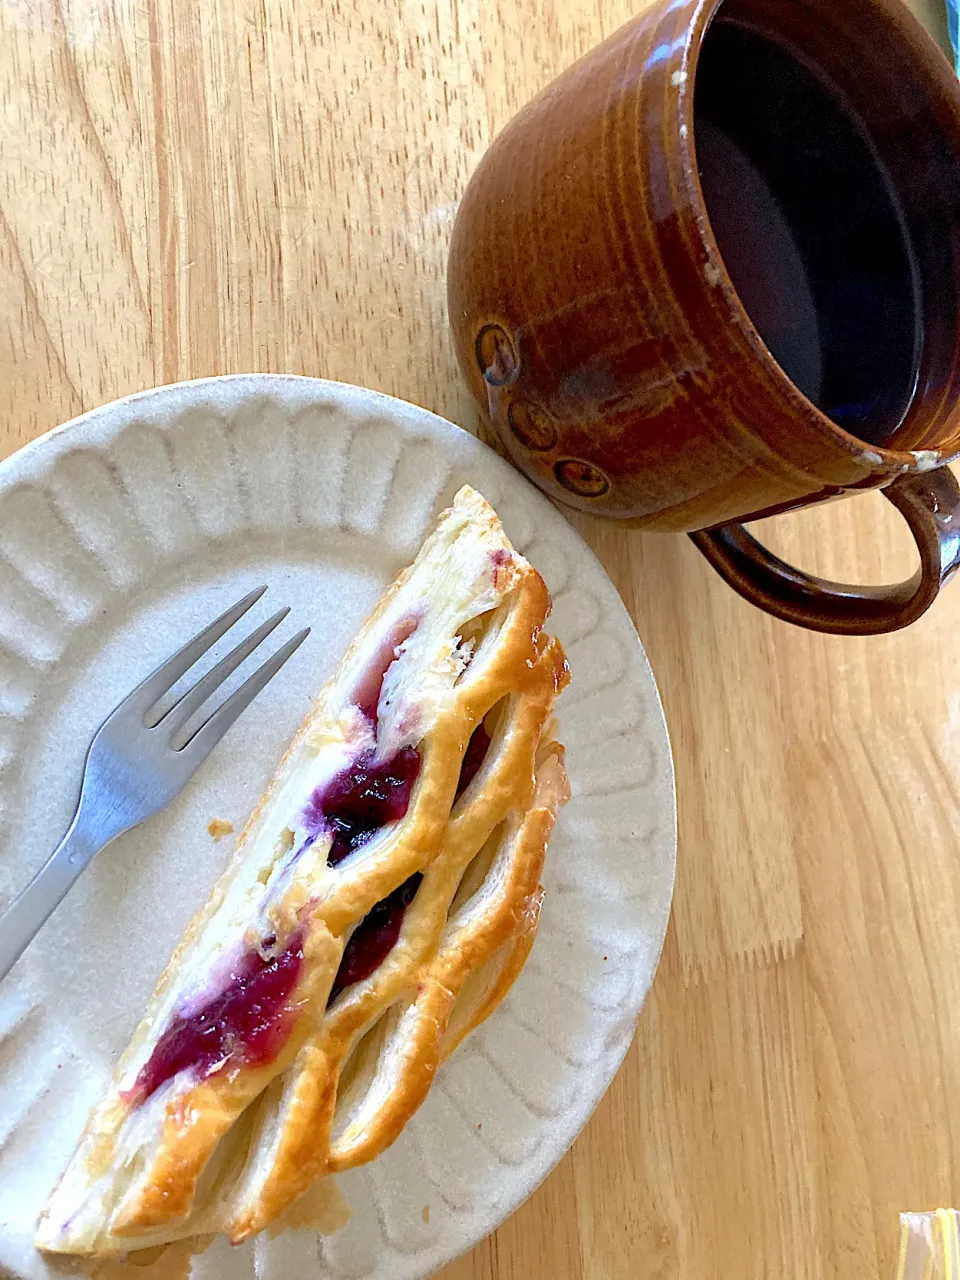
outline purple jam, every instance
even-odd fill
[[[352,700],[376,731],[378,723],[378,709],[381,692],[386,673],[397,657],[397,650],[416,630],[419,618],[415,616],[401,619],[383,640],[369,662],[355,689]]]
[[[481,721],[473,732],[463,757],[456,795],[457,799],[464,792],[479,770],[483,763],[490,744],[490,737],[482,721]]]
[[[298,932],[279,955],[263,957],[258,950],[247,951],[233,968],[226,988],[189,1017],[174,1015],[125,1098],[137,1107],[182,1070],[193,1069],[201,1079],[229,1066],[260,1066],[272,1061],[281,1050],[291,1030],[295,1014],[288,1004],[303,962],[303,934]]]
[[[492,553],[491,558],[493,569],[493,579],[495,589],[500,589],[502,572],[506,566],[512,564],[512,557],[509,551],[505,548],[498,548]]]
[[[400,932],[406,908],[413,899],[422,879],[421,873],[415,873],[392,894],[375,905],[356,927],[345,948],[339,969],[332,987],[328,1003],[332,1003],[342,990],[370,976],[378,967],[396,943]],[[464,791],[481,767],[490,743],[489,735],[481,721],[472,735],[463,758],[457,792],[458,796]],[[331,853],[330,863],[335,861]]]
[[[346,988],[368,977],[375,971],[397,942],[406,908],[412,901],[422,880],[422,873],[415,873],[389,896],[377,903],[357,925],[346,944],[340,965],[329,996],[328,1005]]]
[[[328,865],[336,865],[369,840],[380,828],[405,816],[420,767],[420,756],[416,748],[403,747],[391,760],[377,763],[373,752],[367,752],[325,784],[314,791],[303,816],[304,824],[309,832],[331,831],[333,838],[328,855]]]

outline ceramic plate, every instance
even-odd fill
[[[92,412],[30,445],[0,466],[0,903],[5,904],[43,862],[71,817],[86,746],[99,722],[142,676],[230,603],[262,581],[271,588],[244,626],[289,603],[294,609],[273,642],[309,623],[314,632],[169,809],[108,847],[85,874],[0,989],[0,1273],[33,1278],[58,1274],[30,1248],[33,1224],[185,924],[205,899],[229,852],[231,840],[213,841],[207,826],[216,817],[241,827],[309,704],[384,586],[413,557],[432,519],[465,481],[477,487],[498,509],[511,539],[544,575],[554,599],[553,627],[567,648],[573,679],[558,716],[574,793],[550,842],[540,934],[523,974],[498,1012],[456,1053],[397,1143],[372,1165],[341,1177],[354,1216],[345,1231],[324,1240],[306,1230],[232,1249],[222,1239],[192,1263],[197,1280],[414,1280],[472,1246],[515,1210],[563,1155],[597,1104],[627,1049],[661,950],[674,880],[675,820],[672,761],[656,687],[635,631],[612,584],[580,537],[539,493],[480,442],[424,410],[365,390],[307,379],[259,376],[208,380],[145,393]]]

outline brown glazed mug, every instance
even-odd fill
[[[547,493],[575,508],[650,530],[687,531],[714,567],[741,595],[780,618],[822,631],[865,635],[898,629],[922,615],[960,562],[960,489],[946,463],[960,452],[960,90],[947,61],[899,0],[659,0],[542,91],[495,140],[467,187],[453,233],[448,272],[449,312],[461,368],[510,459]],[[741,227],[737,288],[728,238],[721,254],[717,210],[730,223],[722,201],[709,210],[701,178],[708,106],[737,96],[722,92],[755,74],[750,42],[760,37],[772,60],[760,93],[784,81],[775,61],[782,52],[842,104],[859,160],[848,165],[842,147],[829,182],[820,181],[809,155],[842,135],[816,117],[816,103],[779,117],[784,147],[767,137],[768,159],[820,229],[805,288],[780,299],[783,324],[802,328],[803,308],[829,298],[826,319],[815,313],[815,347],[774,355],[755,321],[791,276],[766,217]],[[920,570],[903,584],[875,589],[828,582],[791,567],[760,546],[742,522],[879,486],[906,519],[920,551]],[[844,209],[862,198],[842,185],[868,161],[878,167],[864,181],[885,183],[877,208],[892,196],[900,248],[886,259],[881,227],[846,229]],[[826,399],[863,366],[886,387],[910,352],[911,369],[897,413],[869,417],[880,400],[860,391],[829,414],[799,388],[812,378]],[[835,244],[854,256],[878,234],[880,271],[891,271],[892,306],[847,281]],[[735,204],[742,194],[737,171],[721,157],[713,174]],[[856,298],[863,323],[845,329],[828,308]],[[767,275],[751,282],[748,257],[763,240]],[[897,272],[908,272],[913,311],[898,309]],[[746,128],[771,113],[751,110]],[[799,145],[801,161],[782,163]]]

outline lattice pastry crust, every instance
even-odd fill
[[[562,749],[548,734],[553,704],[569,677],[561,645],[542,630],[551,605],[542,578],[508,543],[497,516],[478,493],[464,487],[411,564],[388,590],[320,694],[243,833],[225,873],[176,950],[38,1225],[36,1244],[47,1251],[105,1256],[219,1231],[236,1241],[291,1220],[304,1203],[326,1207],[330,1227],[341,1222],[332,1174],[371,1160],[392,1143],[426,1095],[438,1065],[496,1007],[522,968],[536,932],[541,896],[539,880],[547,839],[568,792]]]

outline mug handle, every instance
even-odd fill
[[[777,618],[814,630],[833,634],[872,635],[894,631],[914,622],[931,606],[941,587],[960,566],[960,484],[946,465],[925,473],[911,473],[900,476],[882,490],[906,520],[920,552],[920,567],[912,578],[899,584],[879,587],[850,585],[825,580],[790,566],[761,545],[738,521],[688,535],[725,581],[744,598]]]

